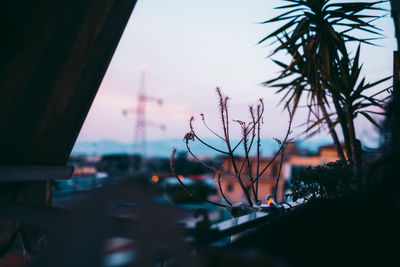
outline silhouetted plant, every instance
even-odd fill
[[[273,61],[283,69],[277,78],[269,80],[265,84],[277,87],[279,92],[284,92],[283,100],[287,103],[292,103],[294,113],[301,98],[307,95],[307,107],[309,111],[308,123],[312,124],[306,131],[318,129],[322,124],[326,125],[336,146],[339,157],[345,161],[345,155],[342,150],[335,127],[338,123],[341,127],[348,159],[350,165],[355,165],[360,173],[362,164],[361,146],[359,141],[356,137],[353,120],[359,114],[365,117],[375,125],[378,125],[368,113],[367,108],[372,106],[381,108],[385,103],[377,97],[379,93],[366,95],[366,90],[384,81],[388,78],[367,85],[364,78],[359,77],[361,66],[359,66],[359,48],[354,58],[351,57],[346,44],[355,41],[361,43],[372,44],[373,40],[382,36],[379,29],[373,25],[374,21],[382,16],[376,13],[384,10],[377,5],[385,1],[355,2],[348,1],[343,3],[327,0],[287,0],[287,4],[277,7],[277,9],[287,9],[284,13],[264,22],[269,23],[283,22],[285,23],[258,43],[262,43],[272,38],[278,44],[271,55],[281,52],[287,53],[292,58],[288,64],[274,59]],[[361,38],[354,35],[356,31],[372,34],[371,38]],[[330,111],[332,106],[335,112]]]
[[[321,166],[313,167],[309,167],[303,172],[293,177],[290,182],[293,191],[285,196],[288,197],[292,197],[294,202],[301,198],[308,200],[320,198],[330,199],[339,197],[353,191],[357,186],[357,181],[354,177],[354,173],[352,169],[345,161],[336,161]]]
[[[292,113],[288,106],[289,119],[288,128],[285,136],[282,141],[275,138],[279,145],[279,149],[265,167],[261,168],[260,160],[261,160],[260,154],[261,138],[260,140],[261,126],[263,122],[264,106],[263,100],[259,98],[259,102],[256,107],[252,106],[249,107],[249,112],[251,116],[251,122],[246,122],[238,120],[231,121],[238,123],[241,129],[242,139],[233,146],[230,136],[230,121],[228,109],[228,102],[229,98],[223,95],[219,87],[216,90],[218,95],[222,130],[223,134],[219,134],[208,126],[205,119],[205,115],[201,114],[201,119],[205,127],[218,138],[224,142],[226,150],[219,149],[203,141],[196,133],[193,125],[194,117],[190,118],[190,131],[185,135],[184,140],[188,152],[194,159],[213,172],[217,180],[218,188],[226,204],[219,203],[203,199],[203,201],[220,206],[228,207],[232,205],[231,201],[227,198],[221,186],[221,178],[222,170],[208,164],[197,157],[190,148],[190,143],[196,140],[211,149],[220,153],[229,159],[233,167],[233,173],[229,174],[235,177],[237,182],[240,186],[249,207],[253,207],[254,203],[260,203],[258,196],[258,184],[260,178],[271,165],[274,160],[280,155],[280,163],[274,193],[274,198],[276,201],[276,189],[278,185],[286,146],[293,141],[288,137],[291,133],[292,117]],[[170,163],[172,172],[189,195],[199,198],[191,189],[186,186],[176,174],[174,158],[176,151],[174,148]],[[256,146],[256,166],[255,171],[253,171],[250,151],[255,144]],[[242,162],[238,161],[235,153],[241,144],[245,155]],[[247,180],[248,186],[245,186],[245,177]],[[244,174],[246,168],[248,173]],[[252,191],[253,199],[250,196]]]

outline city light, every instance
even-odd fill
[[[159,181],[159,177],[157,175],[153,175],[152,178],[153,182],[157,183]]]

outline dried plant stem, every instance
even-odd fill
[[[253,181],[253,183],[257,182],[259,179],[263,174],[270,166],[274,161],[279,154],[280,154],[282,149],[283,149],[283,144],[281,144],[280,148],[278,150],[275,154],[273,158],[269,161],[267,165],[259,174]],[[250,185],[249,186],[250,188]]]
[[[238,171],[235,161],[235,159],[232,152],[231,154],[230,152],[229,156],[233,165],[235,173],[235,176],[242,190],[245,195],[249,206],[252,207],[253,205],[252,201],[251,200],[250,195],[248,191],[244,185],[239,172]]]
[[[243,192],[244,193],[247,200],[249,206],[252,207],[253,205],[252,201],[250,197],[250,195],[248,191],[244,185],[242,180],[240,176],[240,172],[239,174],[236,167],[235,174],[235,176]],[[235,161],[233,156],[230,156],[232,160],[230,161],[234,162]],[[236,166],[235,164],[234,166]]]
[[[262,109],[255,123],[254,122],[252,126],[248,131],[248,132],[252,131],[257,124],[259,124],[262,119],[263,114],[264,110],[264,104],[262,99],[259,99],[261,107]],[[243,137],[232,150],[233,153],[240,145],[243,141]]]
[[[242,129],[242,138],[232,149],[230,137],[229,121],[228,102],[229,98],[223,95],[219,87],[216,89],[219,99],[220,116],[223,132],[222,136],[210,128],[207,124],[203,113],[201,115],[204,126],[215,136],[223,140],[226,146],[226,152],[207,143],[196,135],[193,125],[193,116],[190,120],[190,132],[186,134],[184,138],[187,150],[193,159],[214,172],[217,182],[219,191],[222,197],[228,205],[232,206],[231,202],[225,194],[222,187],[221,180],[221,170],[217,170],[214,166],[210,166],[198,158],[190,149],[189,142],[197,140],[205,146],[226,156],[226,161],[231,163],[229,174],[235,177],[247,201],[248,206],[252,207],[254,202],[259,204],[258,193],[259,179],[271,165],[278,155],[281,155],[278,175],[274,192],[274,196],[275,202],[283,162],[286,145],[290,143],[289,137],[291,130],[293,115],[287,104],[286,106],[289,114],[289,125],[283,142],[275,139],[280,145],[279,149],[269,163],[260,171],[261,154],[260,150],[261,142],[261,138],[260,134],[264,111],[264,104],[261,98],[257,107],[257,112],[251,105],[249,108],[252,121],[248,123],[237,120],[232,120],[239,123]],[[226,205],[200,198],[193,194],[192,190],[183,183],[176,174],[174,163],[174,157],[176,152],[175,148],[172,154],[170,163],[172,172],[184,189],[192,196],[203,201],[222,207],[229,207]],[[242,143],[245,155],[241,163],[237,162],[237,158],[234,154],[235,151]],[[247,166],[250,185],[246,186],[244,184],[242,173],[245,166]],[[250,153],[255,142],[257,144],[256,159],[256,163],[250,158]],[[255,202],[251,199],[251,194],[253,194]],[[253,170],[254,164],[256,164],[256,171]]]
[[[228,135],[227,128],[227,124],[225,120],[225,106],[227,99],[226,97],[224,100],[224,98],[221,91],[219,87],[217,87],[216,90],[218,94],[219,98],[220,106],[220,112],[222,125],[223,127],[224,137],[223,139],[227,144],[229,147],[229,141],[227,141]]]
[[[186,134],[185,139],[184,137],[186,144],[189,140],[189,139],[193,140],[195,138],[201,142],[204,145],[220,153],[227,155],[229,153],[224,151],[223,151],[212,146],[203,141],[203,140],[196,135],[194,130],[193,123],[194,117],[191,117],[190,122],[189,120],[190,132]]]
[[[208,144],[201,139],[193,132],[192,133],[196,139],[200,141],[201,143],[210,148],[218,152],[223,154],[228,155],[229,153],[216,148]]]
[[[230,159],[232,163],[232,165],[234,169],[235,176],[242,190],[246,197],[249,206],[252,207],[253,205],[248,191],[244,185],[237,167],[233,153],[232,149],[231,148],[229,136],[229,121],[228,123],[229,118],[227,106],[228,97],[224,97],[219,87],[216,88],[219,98],[220,105],[221,121],[223,126],[224,138],[228,151],[228,156]]]
[[[262,119],[262,115],[264,111],[264,104],[261,98],[259,101],[261,103],[257,105],[257,118],[254,114],[254,111],[252,106],[250,106],[250,112],[252,119],[253,124],[252,131],[252,138],[248,152],[249,153],[253,143],[255,137],[257,136],[257,140],[256,167],[256,177],[258,177],[259,173],[259,165],[260,155],[259,151],[260,143],[260,127]],[[255,187],[253,182],[253,178],[251,175],[250,180],[253,191],[254,198],[256,203],[259,203],[258,196],[258,182],[257,180]],[[256,133],[256,129],[257,127],[257,131]]]
[[[287,131],[285,137],[278,150],[275,154],[273,158],[271,159],[267,165],[259,174],[253,181],[253,183],[257,181],[270,166],[276,158],[281,152],[284,147],[287,144],[291,142],[291,140],[289,140],[289,135],[292,133],[291,128],[293,120],[293,114],[290,110],[288,106],[287,108],[289,115],[289,122]]]
[[[225,195],[222,188],[221,183],[221,175],[220,173],[216,174],[218,175],[217,179],[219,190],[221,194],[221,195],[226,202],[231,206],[232,206],[232,204]]]
[[[281,172],[284,156],[285,146],[287,145],[283,146],[283,147],[281,151],[281,156],[279,168],[275,186],[273,195],[274,199],[275,202],[279,202],[277,200],[277,193],[279,182]]]
[[[170,161],[170,166],[172,173],[176,178],[183,188],[187,191],[190,196],[198,199],[201,201],[202,201],[215,205],[222,207],[229,207],[226,205],[205,199],[201,198],[194,194],[192,190],[184,184],[178,176],[177,176],[174,163],[174,158],[176,153],[176,149],[173,149],[173,150]]]
[[[198,162],[207,168],[211,170],[215,173],[218,172],[215,168],[207,164],[198,158],[191,150],[188,144],[189,143],[186,143],[186,147],[188,152],[195,160],[196,161]],[[175,148],[174,150],[176,150]]]
[[[257,124],[257,145],[256,158],[257,162],[256,171],[256,177],[259,177],[260,165],[260,147],[261,145],[260,132],[262,120],[261,122],[259,118],[259,120]],[[260,112],[260,105],[257,106],[257,117],[260,118],[261,118],[262,114],[264,109],[262,101],[260,100],[262,104],[262,112]],[[256,181],[255,191],[256,193],[255,198],[256,202],[259,202],[258,197],[258,190],[259,180]]]
[[[221,186],[220,181],[220,173],[218,170],[202,161],[192,152],[189,146],[188,141],[189,138],[186,138],[186,148],[189,154],[198,162],[204,166],[210,169],[216,174],[218,175],[218,183],[220,192],[225,201],[230,205],[232,205],[230,201],[226,198]],[[176,151],[174,148],[173,154],[177,152]]]
[[[245,154],[245,158],[244,162],[247,162],[248,173],[252,191],[253,193],[254,198],[257,204],[256,198],[256,194],[254,186],[252,182],[253,181],[252,170],[251,162],[249,157],[249,153],[252,143],[251,141],[251,143],[249,147],[247,145],[248,141],[247,140],[247,129],[245,125],[244,124],[242,130],[243,128],[244,142],[243,140]],[[252,141],[254,140],[254,131],[253,134],[253,139]]]
[[[204,125],[209,131],[219,138],[223,140],[224,140],[224,138],[210,128],[207,124],[205,120],[205,118],[204,114],[200,114],[201,117]]]

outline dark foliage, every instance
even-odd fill
[[[291,181],[292,193],[285,195],[288,197],[292,197],[295,202],[300,198],[303,198],[307,200],[311,199],[320,198],[330,199],[339,197],[353,191],[356,187],[356,181],[354,178],[354,172],[345,161],[337,161],[335,162],[331,162],[321,166],[313,167],[309,167],[302,173],[294,177]]]

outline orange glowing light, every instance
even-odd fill
[[[178,175],[178,178],[181,180],[185,179],[184,178],[184,176],[182,175]]]
[[[267,204],[269,207],[272,203],[273,205],[273,199],[274,198],[271,197],[267,198]]]
[[[152,178],[152,179],[156,184],[159,180],[159,177],[157,175],[153,175]]]

